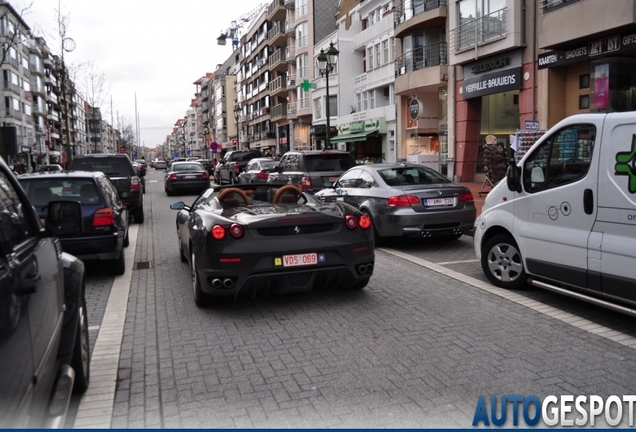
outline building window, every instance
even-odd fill
[[[580,110],[589,109],[590,107],[590,96],[588,95],[580,95],[579,98],[579,108]]]
[[[356,95],[356,109],[358,112],[362,110],[362,100],[361,95],[362,94],[358,93]]]
[[[375,104],[375,90],[371,90],[370,92],[369,90],[369,109],[373,109],[376,107]]]
[[[461,50],[506,34],[506,0],[460,0],[458,8],[459,15],[458,20],[458,27],[452,31],[452,38],[454,42],[456,50]]]
[[[381,56],[380,43],[376,44],[374,48],[375,52],[375,63],[376,67],[380,67],[382,65]]]
[[[382,41],[383,63],[383,64],[387,64],[390,62],[389,55],[389,43],[388,39]]]
[[[582,89],[589,88],[590,86],[590,75],[588,74],[583,74],[579,76],[579,88]]]
[[[367,54],[366,58],[367,62],[367,70],[371,70],[374,68],[374,64],[373,59],[374,59],[373,52],[373,47],[369,47],[368,49],[367,47]]]
[[[572,3],[578,2],[581,0],[543,0],[543,8],[544,12],[548,12],[552,10],[560,8]]]

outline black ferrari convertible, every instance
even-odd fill
[[[178,211],[176,223],[180,257],[183,262],[189,262],[195,303],[201,307],[220,297],[254,296],[325,289],[361,289],[366,286],[373,272],[374,262],[374,237],[370,219],[351,205],[342,202],[324,203],[291,184],[267,184],[219,186],[208,189],[189,206],[182,202],[172,204],[170,208]]]

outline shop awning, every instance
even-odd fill
[[[334,137],[330,137],[330,142],[357,142],[366,141],[368,134],[366,133],[361,133],[357,134],[349,134],[339,135]]]

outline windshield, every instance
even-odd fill
[[[310,172],[319,171],[336,171],[343,172],[356,165],[353,156],[349,154],[335,154],[331,155],[327,154],[322,154],[320,155],[309,155],[305,157],[306,171]]]
[[[54,179],[50,180],[44,179],[19,179],[20,182],[31,202],[36,207],[42,207],[48,205],[49,202],[55,200],[69,200],[78,201],[84,204],[96,204],[101,202],[96,186],[93,180],[89,178],[68,178],[64,179]]]
[[[72,170],[87,171],[100,171],[111,177],[128,177],[134,174],[130,172],[130,161],[127,165],[125,161],[117,159],[85,158],[87,159],[75,159],[72,163]]]
[[[175,163],[172,167],[172,171],[176,172],[181,171],[204,171],[204,170],[203,166],[199,163]]]

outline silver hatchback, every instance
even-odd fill
[[[425,237],[442,236],[455,239],[461,237],[463,233],[472,229],[476,216],[476,209],[472,194],[468,188],[454,183],[438,172],[423,165],[400,163],[396,164],[381,164],[356,166],[343,173],[332,186],[314,194],[324,201],[344,201],[356,207],[371,217],[377,237]]]

